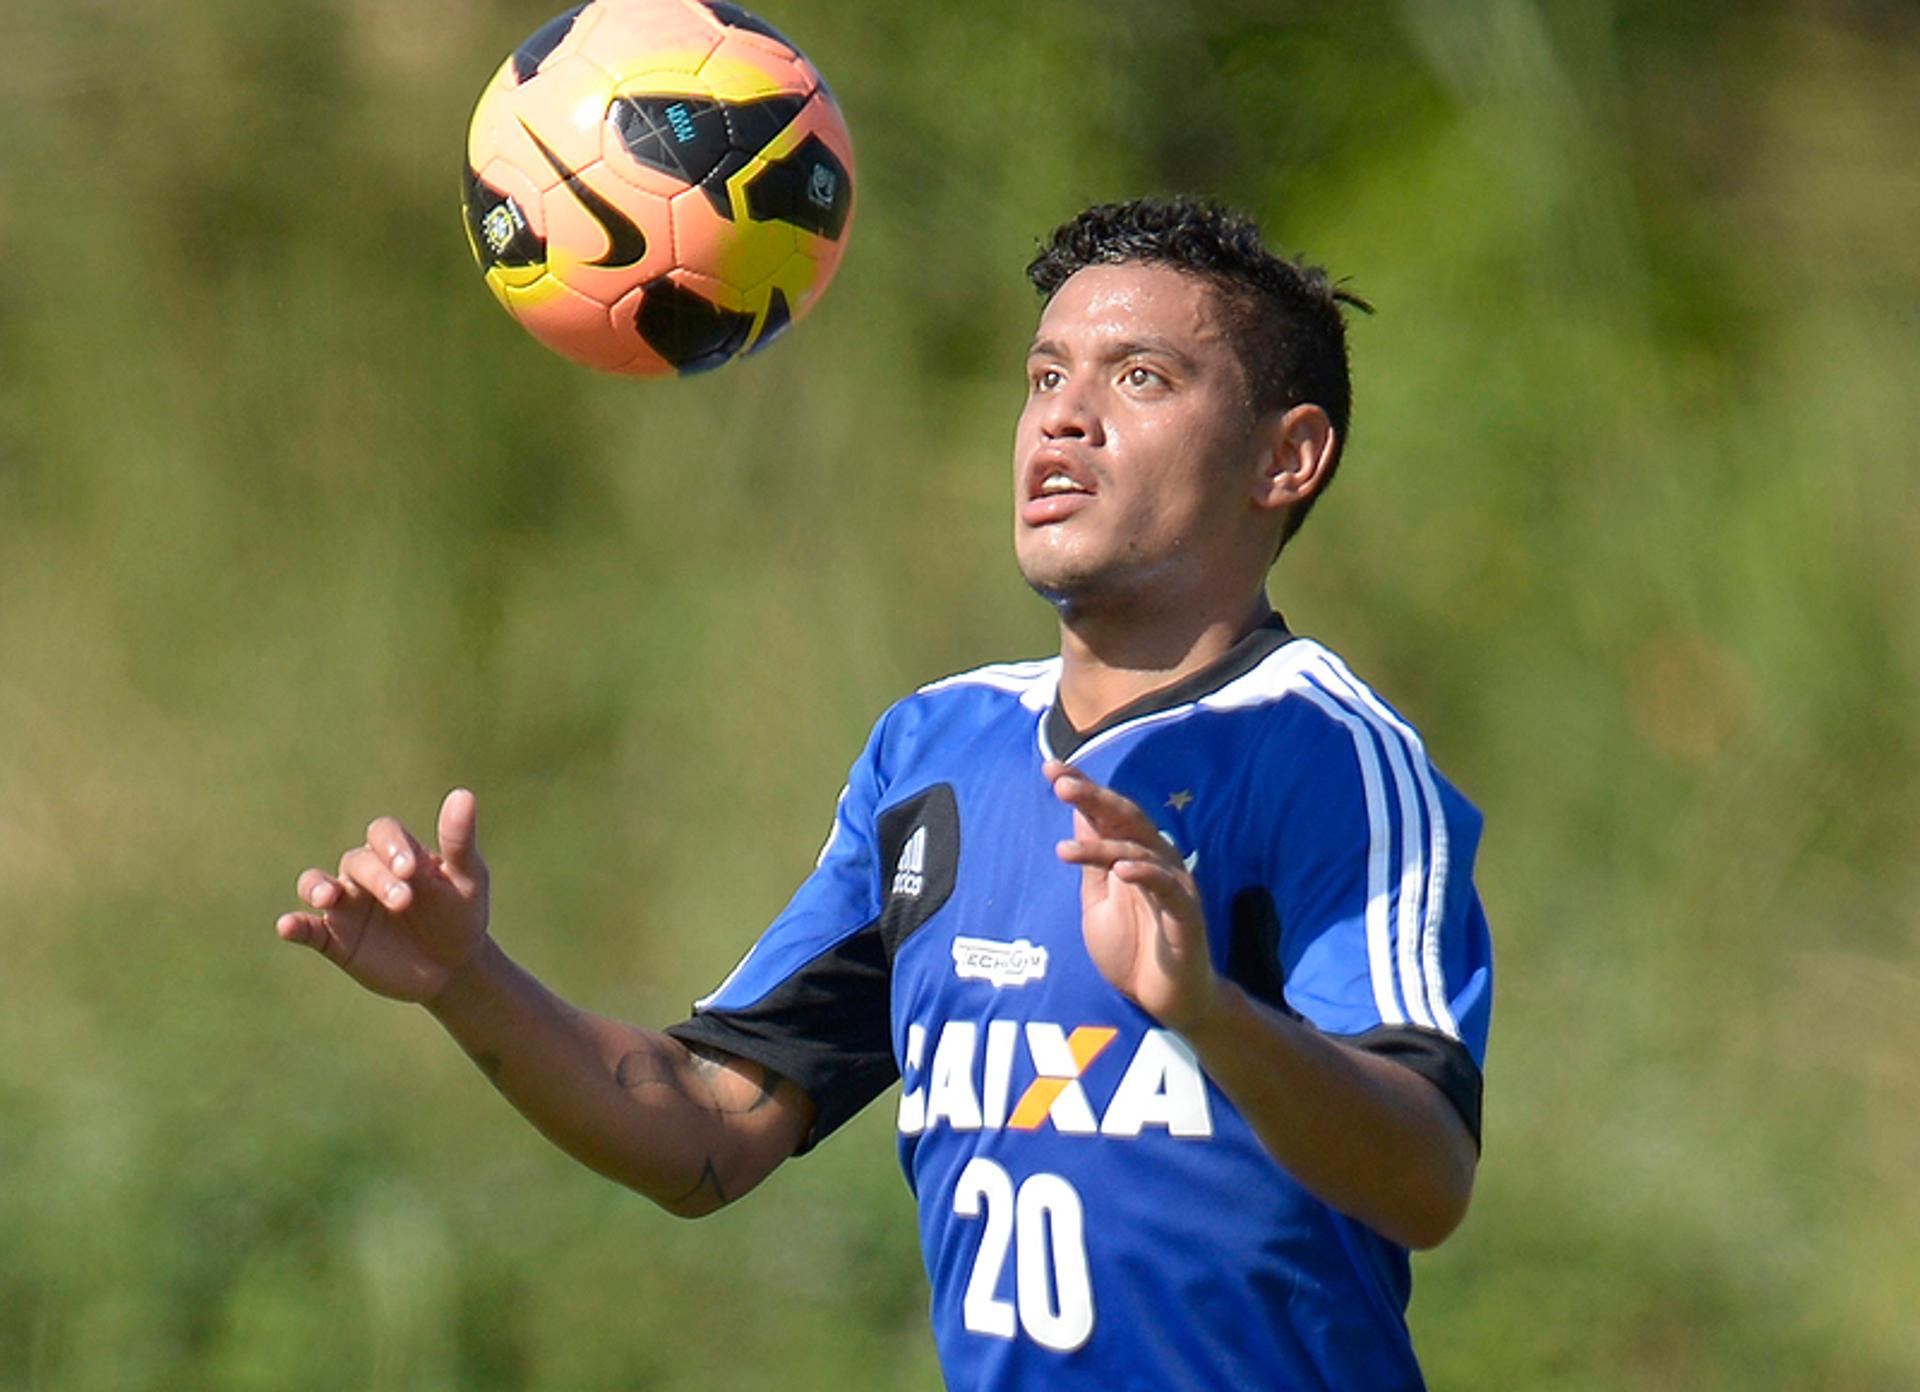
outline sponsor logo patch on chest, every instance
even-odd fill
[[[1115,1027],[997,1019],[986,1021],[946,1020],[933,1039],[926,1024],[911,1023],[905,1041],[898,1123],[901,1134],[916,1135],[937,1130],[1036,1132],[1047,1126],[1063,1135],[1138,1138],[1148,1128],[1162,1128],[1173,1137],[1204,1138],[1214,1135],[1205,1079],[1189,1044],[1170,1030],[1148,1029],[1138,1039],[1118,1079],[1088,1076],[1121,1034]],[[1026,1067],[1016,1067],[1021,1042],[1025,1043]],[[1014,1083],[1023,1074],[1030,1080],[1016,1096]]]
[[[988,982],[997,988],[1018,987],[1045,977],[1048,961],[1048,950],[1024,938],[1008,942],[956,935],[951,945],[956,977],[962,980],[979,980]]]

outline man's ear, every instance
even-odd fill
[[[1338,437],[1324,408],[1305,402],[1269,418],[1263,429],[1264,457],[1254,491],[1254,505],[1264,510],[1293,509],[1316,494],[1329,476],[1338,448]]]

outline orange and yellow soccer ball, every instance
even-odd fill
[[[470,125],[463,201],[470,244],[488,285],[505,309],[536,338],[563,356],[607,371],[646,377],[706,370],[765,346],[816,304],[840,261],[853,210],[852,150],[845,122],[820,74],[796,48],[754,15],[724,0],[592,0],[549,21],[513,52],[482,92]]]

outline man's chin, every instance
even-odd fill
[[[1070,597],[1082,581],[1073,568],[1060,565],[1058,556],[1046,556],[1034,558],[1016,554],[1016,563],[1025,582],[1036,594],[1052,603],[1058,603],[1064,598]]]
[[[1037,595],[1065,614],[1099,606],[1106,594],[1114,588],[1110,580],[1096,571],[1057,564],[1043,564],[1022,560],[1020,568],[1024,581]]]

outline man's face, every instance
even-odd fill
[[[1028,393],[1015,441],[1015,555],[1028,584],[1057,603],[1081,607],[1196,602],[1209,586],[1246,584],[1238,572],[1250,563],[1256,588],[1273,545],[1250,504],[1263,453],[1241,366],[1218,323],[1215,290],[1196,276],[1162,265],[1131,262],[1083,268],[1058,289],[1043,314],[1027,359]]]

